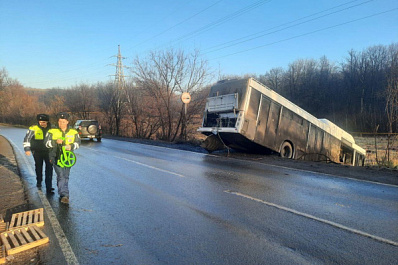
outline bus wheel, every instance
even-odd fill
[[[293,148],[291,143],[286,141],[282,144],[280,154],[280,156],[284,158],[292,159],[293,157]]]

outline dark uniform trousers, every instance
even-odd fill
[[[33,155],[35,162],[35,167],[37,182],[38,185],[41,185],[43,178],[43,163],[44,161],[46,166],[45,169],[45,181],[46,189],[49,191],[52,187],[52,183],[53,169],[49,159],[49,152],[47,151],[33,151]]]

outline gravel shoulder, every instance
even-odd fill
[[[9,216],[9,212],[6,210],[12,209],[19,206],[27,203],[27,199],[25,193],[24,187],[20,177],[17,163],[15,158],[14,151],[7,139],[0,135],[0,203],[0,214],[2,214],[5,219]]]
[[[226,149],[221,151],[213,152],[212,155],[233,159],[248,160],[266,164],[302,170],[317,172],[337,176],[381,183],[393,185],[398,185],[398,170],[385,168],[373,167],[356,167],[331,163],[284,159],[276,155],[270,155],[250,154],[238,152],[231,150],[229,153]],[[208,152],[198,145],[187,143],[173,143],[158,141],[110,136],[105,137],[116,140],[117,140],[165,147],[207,154]]]
[[[0,135],[0,213],[3,217],[5,222],[10,222],[12,214],[29,210],[31,210],[31,205],[29,204],[28,195],[26,191],[22,180],[20,174],[14,151],[11,145],[7,139]],[[45,248],[34,248],[12,255],[10,255],[5,258],[6,264],[22,265],[33,264],[40,264],[40,253],[44,252],[48,248],[44,247]]]

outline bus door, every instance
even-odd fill
[[[308,131],[307,143],[307,147],[306,149],[307,155],[314,157],[313,159],[317,159],[316,157],[320,155],[325,154],[323,144],[324,138],[324,134],[323,130],[312,124],[310,124]]]
[[[317,132],[317,127],[310,123],[309,126],[308,131],[307,142],[307,146],[306,151],[307,155],[311,154],[315,154],[317,151],[316,147],[317,145],[317,136],[316,138]]]
[[[281,107],[280,105],[273,101],[272,101],[270,105],[270,109],[268,114],[267,129],[267,130],[265,134],[264,143],[267,147],[268,146],[277,151],[279,151],[279,145],[282,143],[276,143],[276,139],[279,123],[279,122]]]
[[[259,112],[257,119],[257,126],[256,133],[254,141],[260,144],[264,144],[264,139],[267,132],[267,128],[268,114],[270,109],[271,101],[271,100],[263,95],[262,94]]]
[[[253,88],[251,88],[251,90],[249,102],[245,116],[244,126],[243,126],[242,130],[245,137],[250,140],[254,140],[256,134],[257,120],[261,98],[261,93],[257,90]]]

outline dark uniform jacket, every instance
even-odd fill
[[[44,140],[45,136],[50,128],[50,124],[49,122],[46,128],[41,127],[38,122],[38,124],[36,125],[30,126],[27,132],[23,143],[24,151],[33,151],[48,152],[48,149],[46,148]]]

